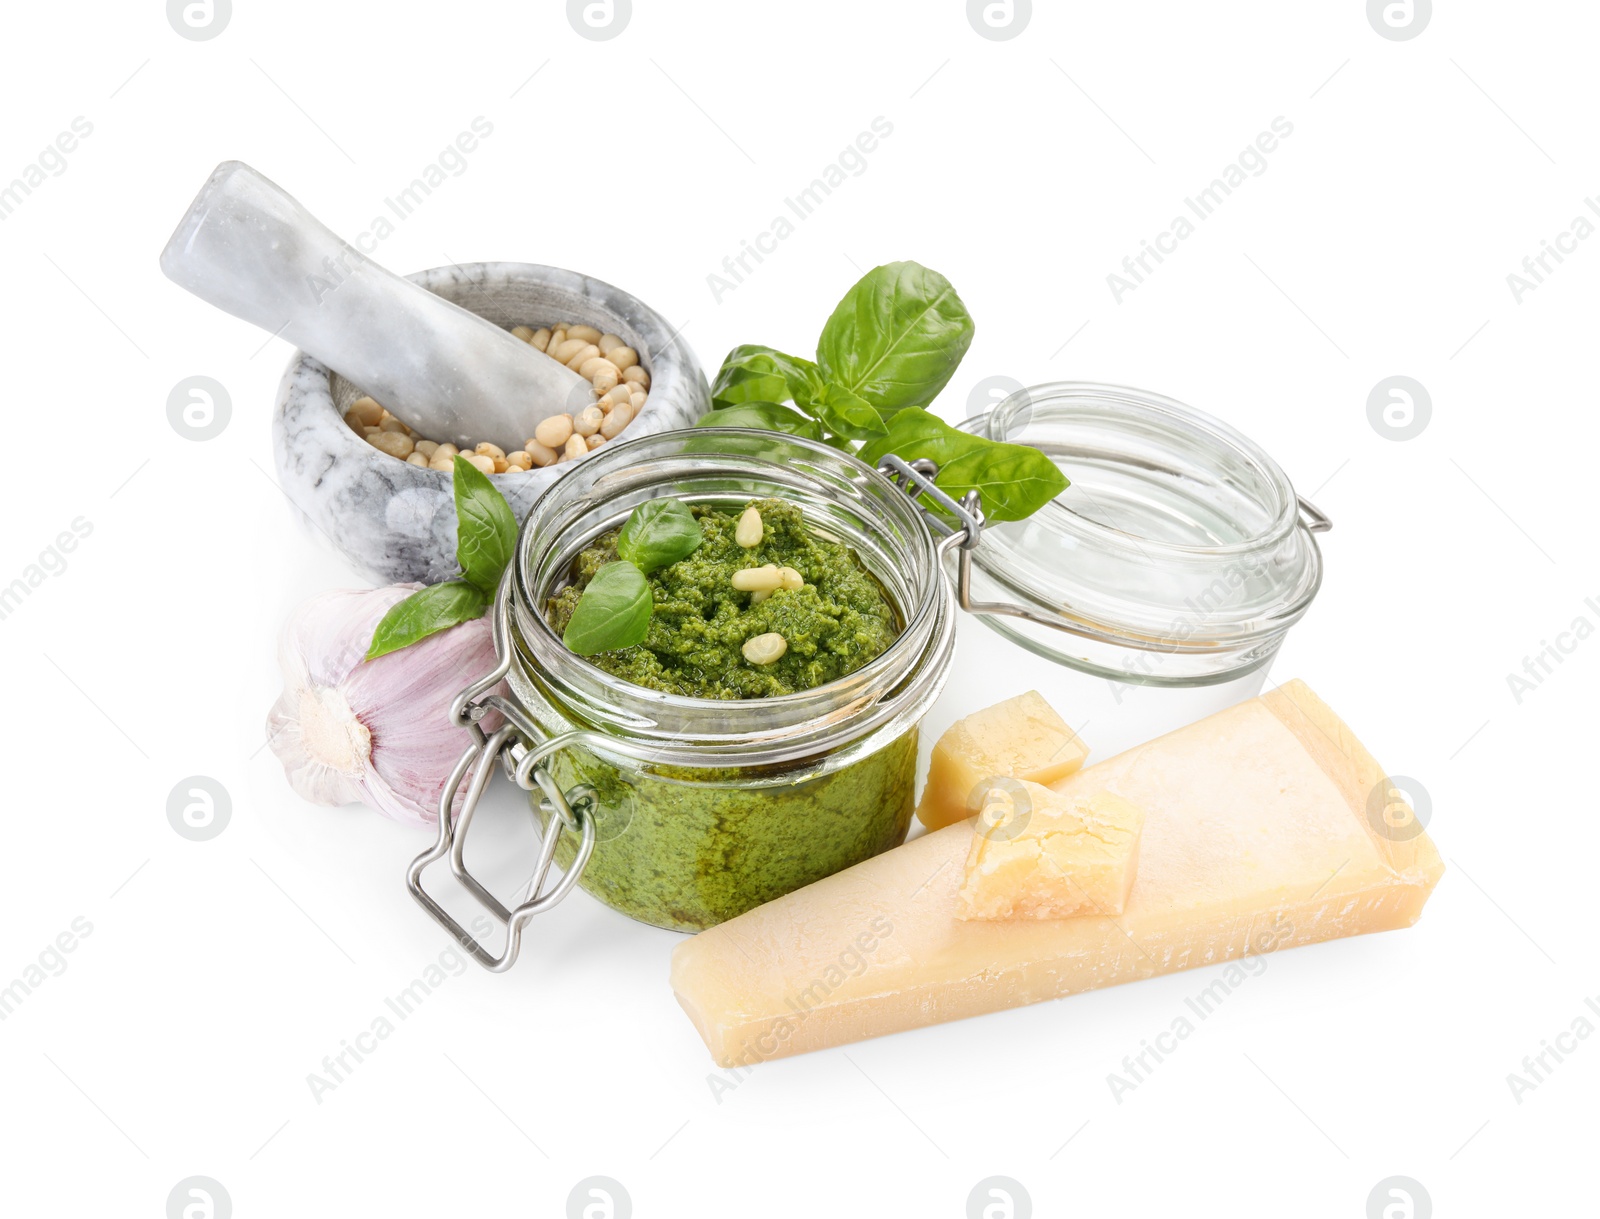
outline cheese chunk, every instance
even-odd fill
[[[719,1064],[732,1067],[784,1056],[1286,947],[1412,925],[1444,869],[1438,852],[1414,824],[1394,831],[1368,809],[1385,774],[1343,723],[1302,684],[1295,682],[1082,771],[1055,786],[1070,798],[1106,790],[1140,804],[1146,813],[1137,875],[1123,914],[1062,919],[961,920],[956,911],[972,830],[962,823],[931,833],[681,942],[672,955],[673,990]]]
[[[1145,813],[1138,805],[1110,792],[1095,792],[1076,799],[1035,783],[1021,782],[1014,798],[1005,802],[1004,817],[992,817],[990,805],[975,820],[955,916],[962,919],[1061,918],[1082,914],[1121,915],[1136,874],[1136,862]]]
[[[1089,752],[1073,731],[1037,692],[1031,691],[966,716],[946,730],[934,747],[918,815],[928,829],[937,829],[977,814],[987,781],[1001,777],[1046,784],[1060,780],[1080,769]]]

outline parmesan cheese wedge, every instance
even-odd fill
[[[968,715],[945,731],[935,745],[917,816],[928,829],[935,830],[977,814],[989,782],[1000,777],[1049,785],[1081,769],[1089,750],[1049,703],[1037,691],[1030,691]]]
[[[670,972],[675,993],[720,1066],[739,1066],[1232,959],[1240,955],[1412,925],[1444,869],[1438,853],[1414,820],[1391,829],[1386,775],[1346,726],[1303,683],[1295,682],[1096,765],[1053,785],[1069,798],[1107,791],[1139,804],[1146,813],[1135,881],[1122,915],[1056,919],[964,920],[956,916],[973,829],[965,821],[920,838],[701,933],[676,947]]]

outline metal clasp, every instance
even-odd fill
[[[571,733],[547,737],[514,702],[489,693],[509,672],[511,661],[505,621],[509,580],[505,580],[498,591],[494,608],[493,633],[498,662],[495,670],[466,688],[452,703],[450,721],[469,732],[474,739],[452,771],[440,796],[438,815],[439,833],[434,845],[411,861],[406,880],[412,897],[483,967],[494,973],[506,971],[517,959],[522,930],[532,918],[559,903],[574,887],[594,850],[596,839],[594,798],[585,788],[564,793],[542,762],[583,734]],[[524,888],[528,898],[510,910],[467,870],[464,858],[465,839],[480,800],[498,763],[523,790],[540,789],[553,816],[543,829],[534,818],[541,845],[534,873]],[[500,956],[490,952],[421,886],[424,869],[449,854],[452,872],[479,905],[507,928],[507,943]],[[567,832],[580,836],[573,862],[547,891],[545,885],[558,845]],[[480,721],[493,709],[506,720],[493,734],[485,734]],[[463,782],[468,783],[457,822],[451,818],[454,799]]]

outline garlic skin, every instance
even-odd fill
[[[295,609],[279,637],[279,662],[286,687],[267,717],[268,742],[297,794],[314,804],[335,805],[360,802],[397,821],[420,826],[436,826],[440,795],[452,769],[472,740],[468,732],[449,723],[449,705],[463,689],[497,665],[488,616],[457,626],[370,661],[363,660],[375,628],[388,610],[422,585],[404,584],[369,590],[340,590],[316,596]],[[491,714],[482,722],[487,732],[496,729],[500,718]]]

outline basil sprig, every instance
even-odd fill
[[[703,533],[699,521],[682,501],[672,498],[647,501],[637,506],[621,530],[616,544],[619,556],[632,564],[644,574],[679,561],[694,552],[703,543]]]
[[[779,432],[818,440],[849,452],[859,443],[861,460],[875,465],[888,452],[910,461],[928,457],[940,466],[935,484],[955,498],[977,490],[987,520],[1021,520],[1064,491],[1069,482],[1050,459],[1035,449],[974,436],[947,425],[924,409],[947,385],[971,344],[975,326],[958,294],[943,276],[912,261],[875,267],[852,287],[824,324],[815,362],[759,345],[741,345],[728,354],[712,385],[712,411],[698,419],[696,427],[735,427]]]
[[[685,559],[703,544],[703,531],[699,521],[682,501],[672,498],[645,501],[635,508],[618,534],[616,546],[620,559],[601,566],[581,593],[563,634],[563,643],[576,655],[587,656],[637,645],[647,637],[654,606],[653,593],[645,577],[650,572]]]
[[[391,607],[376,627],[365,659],[370,660],[408,646],[428,636],[482,616],[490,606],[502,574],[514,555],[517,533],[516,518],[502,495],[479,469],[459,455],[454,459],[453,484],[457,518],[457,557],[463,577],[420,589]]]

